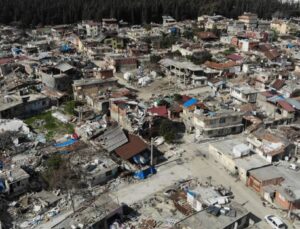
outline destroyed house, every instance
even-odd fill
[[[89,97],[93,97],[101,95],[108,92],[110,90],[117,86],[117,80],[113,78],[105,79],[106,80],[100,79],[96,79],[92,78],[94,79],[85,79],[75,80],[73,84],[73,89],[74,99],[78,101],[84,101]]]
[[[68,216],[63,217],[58,223],[49,222],[45,225],[40,225],[44,228],[60,229],[65,228],[82,228],[105,229],[109,229],[115,221],[123,217],[124,206],[120,204],[109,196],[107,195],[102,195],[94,201],[84,202],[77,211],[72,214]]]
[[[42,67],[38,70],[38,74],[41,78],[42,82],[48,87],[59,91],[68,91],[71,87],[73,80],[74,80],[80,77],[80,75],[75,68],[67,63],[62,63],[54,66],[46,66]]]
[[[111,99],[110,106],[110,114],[111,120],[116,122],[123,128],[130,131],[137,131],[139,127],[143,124],[145,116],[145,109],[142,105],[135,101],[128,101],[127,98],[118,98],[116,99]]]
[[[249,135],[247,138],[248,143],[252,151],[253,151],[269,162],[277,161],[281,159],[284,159],[285,156],[291,156],[291,155],[294,151],[294,146],[282,133],[278,132],[272,132],[269,130],[262,129],[258,129],[258,130]]]
[[[207,78],[204,71],[200,66],[196,65],[191,62],[186,62],[178,61],[170,59],[162,59],[159,63],[161,67],[163,72],[168,76],[175,77],[174,81],[177,81],[185,85],[193,83],[193,84],[202,85],[204,86],[207,85]]]
[[[29,174],[26,172],[21,168],[14,168],[12,169],[3,171],[0,175],[0,194],[1,192],[11,197],[13,197],[18,196],[27,192],[29,187]]]
[[[117,176],[119,167],[112,159],[103,155],[96,155],[94,156],[88,160],[81,160],[83,159],[78,160],[76,164],[74,165],[79,165],[80,163],[81,169],[81,175],[83,180],[89,187],[93,187],[97,185],[102,185]]]
[[[24,118],[29,117],[33,115],[41,112],[50,107],[50,99],[47,97],[41,94],[29,94],[24,96],[14,95],[4,95],[0,100],[0,118],[14,118],[12,117]]]

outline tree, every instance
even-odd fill
[[[74,115],[75,112],[76,102],[72,100],[73,101],[68,101],[65,105],[65,109],[64,109],[66,113],[71,114],[69,115]]]
[[[181,101],[182,97],[180,94],[174,94],[173,97],[174,101]]]
[[[52,24],[75,23],[82,20],[101,20],[102,18],[115,17],[129,22],[133,24],[138,24],[154,22],[161,22],[161,16],[166,14],[174,16],[177,20],[194,19],[199,15],[208,14],[220,14],[231,18],[235,18],[246,11],[257,13],[260,18],[271,18],[275,11],[277,15],[284,17],[295,16],[300,16],[300,3],[293,4],[291,1],[265,0],[208,0],[190,0],[186,1],[180,0],[155,0],[151,1],[147,0],[63,0],[7,0],[1,0],[0,15],[0,23],[9,23],[15,21],[21,22],[24,27],[34,26],[38,24]]]
[[[194,38],[194,35],[193,30],[187,29],[189,30],[185,30],[183,33],[183,37],[187,39],[191,39],[190,40]]]
[[[59,169],[63,162],[62,157],[60,155],[56,154],[52,156],[47,160],[47,165],[48,169],[52,170],[56,170]]]
[[[46,162],[46,169],[42,174],[42,176],[45,181],[48,185],[49,189],[62,189],[62,191],[64,191],[68,192],[73,189],[78,187],[79,185],[79,179],[78,175],[74,169],[73,169],[69,160],[58,154],[53,154],[55,155],[50,156]]]
[[[172,130],[172,132],[169,132],[164,135],[164,138],[167,143],[172,143],[175,139],[175,134]]]
[[[235,47],[230,47],[230,48],[224,51],[223,54],[225,55],[229,55],[235,53],[236,51]]]
[[[173,125],[172,121],[168,120],[169,119],[165,119],[163,120],[162,121],[160,125],[159,134],[164,137],[167,142],[170,143],[175,140],[176,134],[175,136],[176,130]]]
[[[271,38],[272,42],[277,41],[279,36],[277,31],[278,30],[272,29]]]
[[[207,61],[211,60],[212,56],[210,52],[206,51],[202,51],[204,52],[195,53],[195,54],[191,56],[187,56],[187,60],[188,59],[195,64],[202,64],[206,62]]]
[[[155,64],[159,62],[161,60],[161,56],[157,55],[151,55],[150,58],[150,62]]]

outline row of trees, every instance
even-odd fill
[[[84,19],[89,19],[100,20],[101,18],[114,17],[125,20],[133,24],[137,24],[153,22],[161,22],[161,15],[171,15],[178,20],[187,19],[195,19],[198,15],[207,14],[220,14],[225,16],[234,18],[246,11],[255,12],[262,18],[271,18],[274,13],[278,16],[287,17],[300,15],[300,2],[293,4],[293,1],[271,0],[1,0],[0,15],[0,23],[20,22],[25,26],[38,25],[74,23]]]

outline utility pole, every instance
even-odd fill
[[[151,137],[151,158],[150,165],[153,166],[153,137]]]
[[[82,113],[83,109],[80,105],[79,110],[79,122],[81,122],[82,118]]]
[[[294,153],[296,157],[298,154],[298,147],[299,141],[296,141],[295,148],[295,152]]]

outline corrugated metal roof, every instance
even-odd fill
[[[274,103],[278,102],[279,101],[284,100],[284,97],[279,95],[274,95],[276,96],[273,96],[267,99],[267,101]]]
[[[58,64],[54,67],[60,70],[61,72],[65,72],[70,70],[74,68],[74,67],[67,63],[62,63]]]
[[[287,101],[287,102],[296,109],[299,110],[300,110],[300,102],[295,99],[291,98],[289,98],[285,100]]]
[[[278,100],[278,104],[285,110],[289,112],[294,112],[295,110],[289,103],[283,100],[279,101]]]
[[[102,147],[108,151],[108,152],[112,152],[113,151],[119,147],[127,143],[128,141],[128,139],[123,130],[119,127],[115,127],[115,128],[110,129],[103,133],[98,139],[100,140]]]

